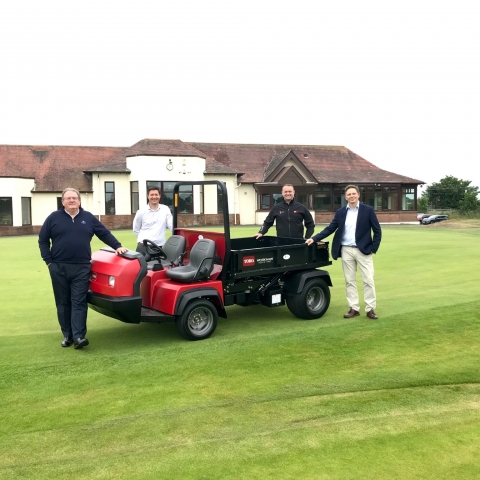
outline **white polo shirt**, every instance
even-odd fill
[[[168,206],[161,204],[160,203],[157,210],[151,210],[149,203],[147,205],[138,210],[133,221],[133,231],[137,237],[138,243],[142,243],[144,239],[149,239],[159,246],[163,246],[165,243],[165,238],[166,228],[172,231],[172,226],[173,220],[172,215]]]

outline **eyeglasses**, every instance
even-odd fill
[[[78,200],[78,197],[64,197],[63,200]]]

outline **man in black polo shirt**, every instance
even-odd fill
[[[314,231],[315,224],[311,214],[307,208],[302,204],[294,200],[295,191],[293,185],[287,184],[282,187],[283,200],[274,206],[266,218],[260,230],[255,236],[257,239],[265,235],[274,222],[276,223],[277,236],[281,237],[300,238],[310,238]],[[303,231],[306,227],[306,233]]]
[[[42,257],[48,267],[51,278],[57,311],[58,320],[64,337],[61,347],[68,347],[74,344],[74,349],[80,349],[90,344],[86,338],[87,300],[91,263],[91,238],[95,235],[119,254],[127,251],[103,224],[93,215],[80,207],[80,194],[78,190],[68,187],[62,193],[62,204],[64,208],[51,213],[44,222],[39,235],[39,246]]]

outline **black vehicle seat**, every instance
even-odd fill
[[[166,275],[173,280],[186,283],[208,279],[214,265],[216,249],[216,245],[214,241],[209,239],[199,239],[192,248],[190,254],[190,264],[170,269],[166,271]]]
[[[165,267],[175,266],[176,267],[182,264],[183,258],[186,252],[186,242],[185,238],[179,235],[171,235],[167,240],[163,246],[163,250],[167,257],[167,258],[161,260],[161,264]]]

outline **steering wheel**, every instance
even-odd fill
[[[153,258],[158,258],[162,260],[166,260],[167,256],[161,247],[157,245],[152,241],[144,238],[143,243],[144,245],[148,254]]]

